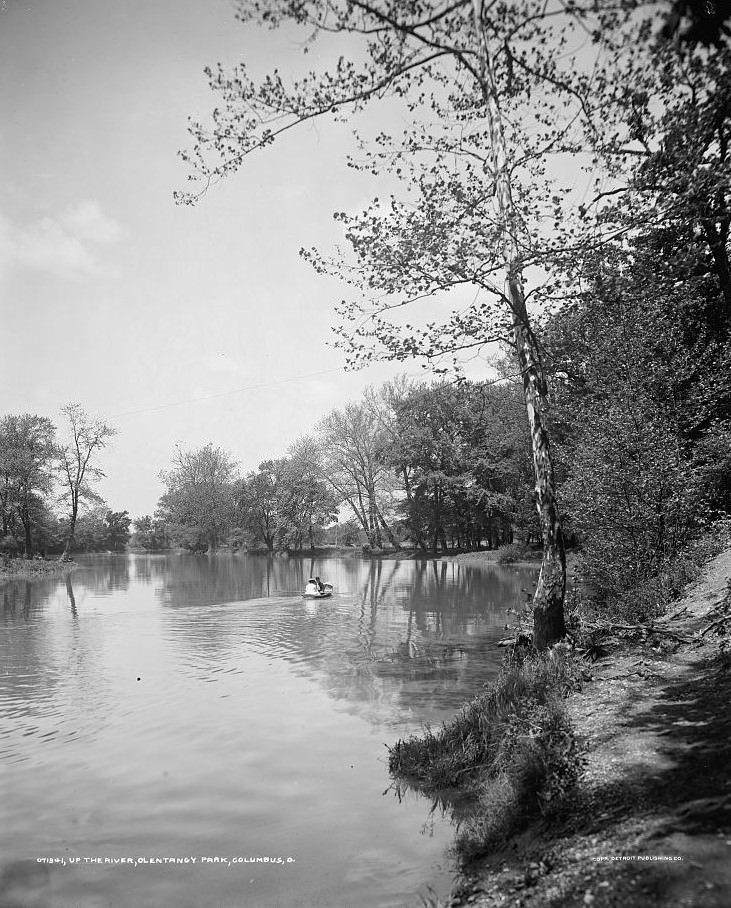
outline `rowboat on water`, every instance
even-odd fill
[[[328,583],[318,583],[316,579],[308,579],[304,593],[304,598],[319,599],[328,598],[332,596],[333,590],[332,584]]]

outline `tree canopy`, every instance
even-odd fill
[[[590,540],[636,527],[621,543],[652,571],[693,532],[694,513],[724,501],[724,480],[710,466],[711,452],[723,450],[728,416],[720,370],[727,361],[731,273],[728,256],[728,55],[725,11],[717,4],[521,0],[513,3],[370,0],[238,0],[237,16],[248,27],[299,29],[305,56],[318,44],[317,66],[288,79],[277,69],[253,79],[244,66],[206,70],[218,101],[209,124],[191,123],[193,146],[185,155],[195,187],[177,198],[192,204],[211,186],[296,127],[324,117],[361,129],[359,150],[347,163],[378,178],[381,192],[361,213],[337,212],[346,245],[334,254],[309,248],[302,253],[318,270],[344,277],[353,293],[340,307],[339,342],[354,366],[379,356],[400,360],[420,355],[429,361],[498,341],[510,346],[523,394],[536,508],[545,553],[534,608],[534,643],[543,648],[564,634],[565,557],[557,478],[567,497],[565,511],[590,550]],[[403,437],[368,461],[353,447],[346,464],[366,467],[350,489],[351,508],[374,543],[385,526],[374,473],[402,479],[412,533],[439,539],[447,512],[469,513],[475,499],[509,511],[519,496],[514,477],[499,476],[495,429],[471,429],[476,446],[492,445],[485,470],[457,450],[465,427],[451,423],[452,438],[439,428],[448,391],[413,393],[409,399],[421,417],[410,421],[402,410]],[[365,413],[352,407],[330,417],[337,444],[354,435],[349,425]],[[361,114],[374,104],[384,113],[380,129]],[[418,315],[427,300],[444,314],[432,320]],[[557,474],[548,430],[554,431],[560,457]],[[710,497],[697,494],[701,474],[714,490]],[[463,478],[480,474],[471,493]],[[624,578],[633,575],[622,555]],[[378,432],[388,441],[388,422]]]

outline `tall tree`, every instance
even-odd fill
[[[385,402],[377,399],[371,391],[366,391],[361,401],[348,403],[343,409],[333,411],[321,421],[317,428],[323,454],[323,469],[328,481],[342,502],[348,506],[363,528],[371,548],[378,549],[383,547],[385,538],[397,549],[399,544],[388,519],[396,486],[395,474],[385,457],[387,437],[384,427]]]
[[[355,264],[307,253],[317,268],[343,274],[368,297],[345,306],[342,339],[355,361],[370,357],[376,343],[391,357],[427,356],[509,337],[520,372],[532,447],[536,499],[545,553],[534,601],[534,640],[542,648],[564,634],[565,558],[545,416],[548,405],[548,389],[527,302],[523,275],[528,263],[546,263],[545,223],[553,217],[562,193],[546,170],[548,156],[576,152],[582,125],[591,130],[589,104],[593,63],[589,49],[580,57],[571,50],[597,29],[597,4],[554,0],[518,0],[511,4],[468,0],[449,2],[382,0],[239,0],[238,18],[272,28],[295,24],[308,30],[305,52],[316,38],[333,34],[353,42],[328,72],[312,72],[288,85],[277,70],[261,81],[251,79],[242,65],[229,75],[221,68],[208,71],[212,87],[224,101],[214,112],[212,129],[193,122],[194,147],[186,157],[206,187],[236,170],[250,153],[267,146],[293,127],[323,116],[347,121],[371,102],[393,99],[398,104],[399,135],[380,134],[363,144],[361,160],[350,165],[403,181],[403,197],[374,203],[359,216],[338,215],[355,257]],[[395,323],[391,314],[409,303],[469,285],[477,291],[472,301],[444,321],[419,329]],[[180,194],[181,201],[194,202],[200,193]]]
[[[210,443],[198,450],[185,450],[178,446],[174,455],[171,469],[159,475],[167,489],[159,501],[156,516],[163,524],[172,541],[187,548],[214,552],[225,540],[233,525],[235,500],[234,488],[237,477],[237,465],[229,453]]]
[[[515,527],[523,538],[531,534],[525,525],[536,524],[524,515],[525,498],[530,497],[530,447],[520,411],[521,402],[515,388],[464,381],[458,384],[447,382],[412,387],[406,395],[394,401],[394,425],[386,455],[403,480],[409,529],[418,547],[436,549],[439,543],[446,549],[448,540],[457,547],[476,547],[485,539],[490,547],[510,540]]]
[[[728,243],[731,224],[729,161],[731,133],[731,49],[724,41],[708,47],[695,38],[684,42],[667,39],[667,29],[661,29],[657,4],[627,3],[621,15],[613,3],[606,3],[600,16],[603,50],[594,70],[592,103],[594,114],[587,148],[591,150],[592,186],[588,186],[581,204],[570,211],[557,204],[558,226],[571,222],[572,229],[590,229],[591,242],[570,250],[569,266],[581,265],[587,255],[619,238],[634,237],[669,228],[689,236],[694,245],[704,244],[720,293],[718,318],[727,322],[731,313],[731,268]],[[715,3],[673,3],[676,12],[689,15],[696,26],[703,6],[712,18]],[[570,279],[576,284],[575,270]]]
[[[24,414],[19,416],[9,415],[0,419],[0,472],[2,476],[2,487],[0,491],[0,509],[2,513],[2,535],[6,537],[15,515],[22,526],[24,553],[28,559],[33,555],[33,540],[34,512],[50,492],[52,485],[52,468],[57,451],[54,425],[49,419],[35,415]]]
[[[94,462],[99,452],[105,448],[110,438],[116,434],[116,430],[101,419],[93,418],[78,404],[73,403],[62,408],[61,412],[64,418],[67,441],[59,447],[59,456],[61,471],[61,483],[64,488],[61,499],[69,504],[69,519],[67,536],[61,560],[68,560],[73,549],[74,537],[80,506],[83,502],[101,504],[102,500],[92,485],[105,475],[99,466]]]
[[[284,523],[281,506],[282,500],[282,482],[281,477],[283,461],[279,460],[267,460],[260,464],[257,471],[252,471],[237,485],[236,498],[237,517],[247,531],[254,545],[264,544],[268,552],[273,552],[281,540],[284,529]]]
[[[131,519],[128,511],[114,512],[108,509],[104,516],[105,530],[105,541],[108,548],[112,551],[117,552],[124,551],[126,546],[130,539],[131,534],[130,529]]]
[[[146,515],[133,519],[133,534],[131,538],[132,545],[148,550],[161,550],[167,548],[168,544],[164,523],[161,520],[154,518],[150,515]]]
[[[339,501],[333,490],[323,475],[320,453],[314,438],[303,437],[291,446],[283,462],[281,472],[280,505],[283,521],[283,534],[285,545],[300,549],[307,543],[310,548],[314,548],[325,527],[336,520]]]

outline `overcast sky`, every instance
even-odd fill
[[[153,0],[120,4],[117,0],[0,0],[0,322],[2,333],[2,413],[38,413],[58,421],[60,406],[79,401],[90,413],[107,417],[120,432],[102,458],[108,476],[100,488],[112,509],[151,514],[162,490],[157,473],[168,466],[177,441],[192,449],[210,441],[232,452],[244,471],[255,468],[263,458],[276,457],[329,410],[357,397],[363,387],[404,371],[417,375],[420,366],[383,364],[359,373],[344,373],[342,353],[330,347],[333,306],[348,293],[344,284],[319,276],[297,256],[301,245],[330,249],[341,237],[331,212],[356,209],[380,192],[378,184],[344,167],[351,141],[347,128],[324,125],[301,130],[250,161],[240,174],[218,186],[195,208],[175,206],[172,191],[185,187],[186,170],[176,152],[188,145],[187,116],[205,117],[215,104],[202,71],[205,65],[242,59],[261,73],[274,64],[285,73],[302,59],[293,35],[260,31],[237,23],[228,0]]]

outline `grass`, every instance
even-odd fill
[[[508,564],[530,560],[540,557],[540,553],[537,553],[535,549],[529,547],[525,544],[520,542],[515,542],[497,549],[496,561],[500,564]]]
[[[399,793],[406,786],[431,798],[458,825],[454,851],[464,871],[472,871],[471,863],[489,851],[504,849],[509,840],[536,819],[566,819],[578,805],[576,789],[586,761],[564,707],[566,696],[579,685],[584,660],[611,651],[615,629],[627,622],[625,630],[649,633],[653,619],[666,611],[708,560],[731,543],[731,528],[727,524],[687,548],[680,555],[660,565],[658,571],[629,588],[608,588],[609,595],[597,596],[578,583],[568,591],[566,606],[569,639],[541,655],[517,644],[510,653],[496,681],[479,696],[465,705],[453,720],[389,747],[389,767]],[[722,644],[717,661],[719,669],[726,670],[731,663],[731,647]],[[730,593],[718,607],[720,617],[726,614]],[[440,908],[439,902],[424,901],[431,908]]]
[[[583,761],[563,705],[565,695],[576,686],[577,669],[567,647],[559,645],[544,655],[513,655],[504,666],[496,682],[437,731],[427,728],[421,736],[398,742],[389,751],[389,768],[396,781],[434,798],[445,809],[450,810],[458,823],[456,852],[461,861],[468,862],[521,828],[532,816],[555,814],[577,781]]]
[[[0,557],[0,582],[15,579],[36,579],[56,574],[67,572],[76,567],[75,562],[63,562],[53,559],[38,559],[6,558]]]

